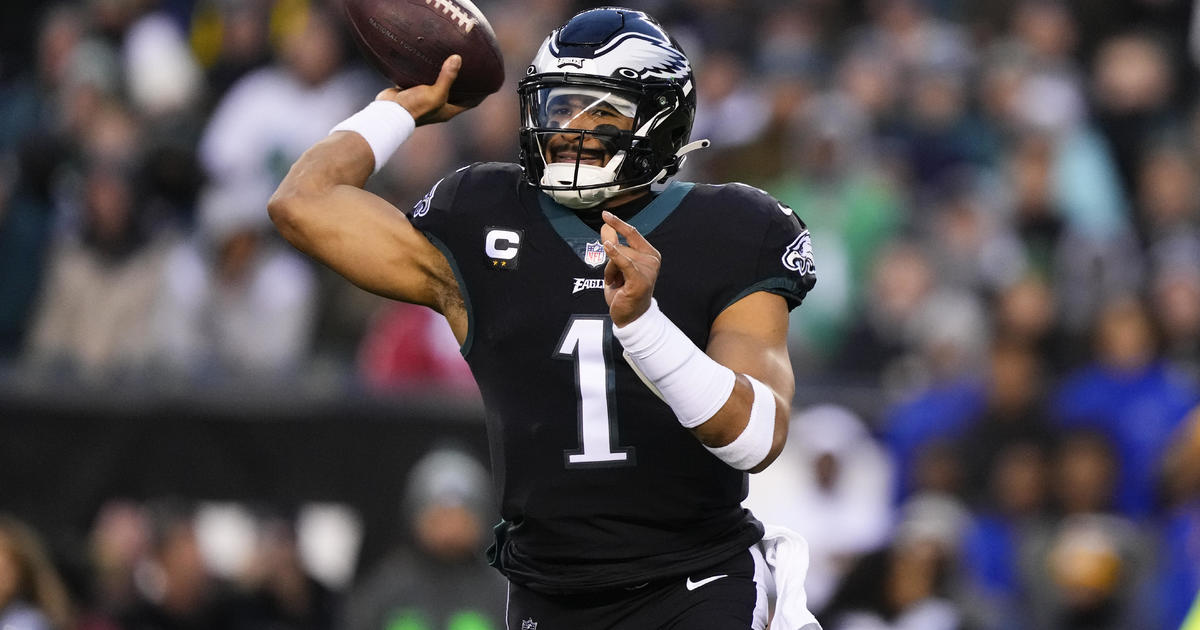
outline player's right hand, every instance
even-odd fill
[[[401,105],[412,115],[418,126],[446,121],[468,109],[469,107],[447,103],[451,85],[457,77],[462,65],[462,57],[456,54],[450,56],[444,61],[437,80],[433,85],[420,85],[402,90],[396,87],[385,89],[377,95],[376,100],[391,100]]]

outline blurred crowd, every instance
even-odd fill
[[[268,503],[198,502],[170,496],[141,502],[116,498],[101,505],[69,558],[56,559],[41,536],[20,520],[0,512],[0,629],[20,630],[502,630],[506,593],[504,577],[486,564],[484,552],[495,517],[488,472],[479,459],[455,444],[436,445],[409,469],[402,504],[395,506],[397,528],[387,533],[387,553],[356,563],[364,534],[357,513],[341,504],[308,503],[288,511]]]
[[[995,0],[637,0],[678,38],[697,69],[699,104],[693,138],[711,138],[714,148],[691,155],[681,178],[758,185],[795,209],[812,230],[820,282],[792,318],[791,355],[802,392],[859,387],[863,405],[800,399],[787,452],[775,466],[752,480],[749,506],[764,518],[802,530],[811,542],[810,598],[827,629],[1176,629],[1200,587],[1200,55],[1190,1]],[[298,154],[385,86],[348,41],[337,0],[72,0],[59,3],[9,2],[0,15],[0,380],[108,390],[178,384],[197,392],[229,382],[297,383],[316,375],[343,391],[399,392],[432,385],[468,392],[474,387],[446,324],[426,309],[387,302],[356,289],[281,243],[266,220],[265,201]],[[116,536],[103,560],[57,559],[90,568],[65,585],[19,520],[0,520],[0,626],[18,628],[330,628],[349,618],[355,628],[484,630],[498,626],[480,601],[449,622],[400,614],[406,603],[486,591],[466,570],[422,569],[448,582],[422,580],[400,568],[365,584],[326,585],[297,569],[293,523],[273,517],[254,520],[275,571],[238,591],[237,619],[155,615],[158,606],[190,608],[202,591],[172,589],[175,577],[194,587],[210,569],[191,547],[192,511],[121,503],[97,516]],[[506,54],[507,84],[475,110],[446,124],[421,128],[368,186],[405,210],[451,169],[478,160],[516,159],[516,81],[544,35],[586,4],[564,0],[479,0]],[[471,530],[461,521],[431,531]],[[393,567],[421,567],[401,554]]]

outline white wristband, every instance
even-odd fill
[[[750,470],[763,461],[769,453],[774,439],[775,416],[776,408],[774,395],[770,388],[753,377],[746,375],[753,388],[754,397],[748,423],[741,433],[729,444],[719,447],[705,447],[712,453],[731,466],[740,470]]]
[[[680,423],[688,429],[698,426],[716,414],[729,398],[736,381],[733,371],[711,359],[659,310],[656,300],[652,299],[650,308],[637,319],[622,327],[614,327],[614,335],[622,344],[630,363],[674,411]]]
[[[334,127],[330,132],[349,131],[357,133],[366,140],[374,155],[374,164],[373,173],[377,173],[397,149],[411,134],[415,128],[415,121],[409,111],[394,101],[376,100]]]

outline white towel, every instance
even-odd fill
[[[765,533],[760,545],[763,557],[769,570],[767,575],[769,592],[774,592],[776,597],[774,613],[770,625],[770,630],[822,630],[815,616],[807,609],[807,599],[804,584],[809,562],[808,542],[799,534],[785,527],[764,524]]]

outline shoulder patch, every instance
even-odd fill
[[[438,180],[432,187],[426,195],[413,206],[411,213],[411,217],[421,217],[428,213],[434,196],[438,187],[445,178]]]
[[[521,244],[524,230],[493,226],[485,228],[484,249],[486,255],[490,261],[492,269],[509,270],[514,270],[518,267]]]
[[[784,267],[801,275],[810,275],[815,273],[815,261],[812,248],[810,232],[805,228],[786,248],[781,258]]]

